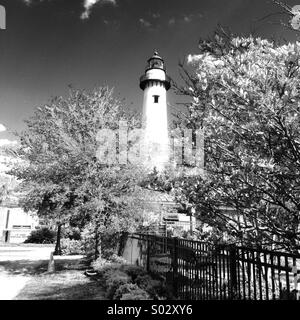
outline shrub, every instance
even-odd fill
[[[161,285],[161,282],[157,280],[151,279],[153,278],[149,275],[140,275],[136,278],[135,282],[140,288],[145,290],[154,297],[158,296],[158,290]]]
[[[112,272],[114,273],[108,272],[104,275],[104,279],[106,280],[107,292],[107,298],[109,299],[113,299],[117,289],[121,286],[125,284],[127,284],[131,282],[131,279],[129,275],[119,270],[116,272],[117,271]]]
[[[92,260],[94,258],[95,254],[95,242],[92,223],[85,226],[86,227],[82,230],[81,235],[82,243],[85,254],[86,255],[88,259]]]
[[[162,279],[156,279],[151,276],[147,274],[145,275],[140,275],[135,279],[135,283],[142,289],[148,292],[152,298],[158,299],[162,299],[159,297],[169,297],[170,295]]]
[[[98,274],[102,276],[103,277],[107,277],[111,274],[120,270],[121,264],[119,263],[115,263],[102,258],[98,258],[98,259],[92,262],[91,265],[94,270],[98,272]]]
[[[144,290],[140,288],[137,285],[136,289],[130,291],[132,292],[123,294],[120,300],[152,300],[148,293]]]
[[[69,255],[84,254],[84,252],[82,244],[80,240],[71,240],[67,238],[61,240],[61,248],[64,255]]]
[[[119,245],[121,237],[121,233],[117,233],[109,234],[103,233],[105,234],[101,234],[101,251],[99,247],[98,249],[101,253],[102,258],[108,259],[109,261],[114,254],[115,256],[118,251]],[[85,226],[81,233],[81,237],[86,256],[91,259],[93,259],[95,255],[96,245],[94,231],[94,227],[92,223]]]
[[[131,283],[127,283],[122,285],[117,289],[113,298],[115,300],[151,300],[149,295],[145,290],[141,288],[136,284]]]
[[[127,260],[122,257],[117,255],[118,254],[114,254],[109,258],[107,259],[114,263],[126,264],[128,263]]]
[[[107,260],[99,257],[99,258],[91,263],[91,266],[95,271],[100,272],[104,269],[103,268],[107,267],[109,263]]]
[[[113,264],[109,266],[107,266],[103,268],[101,273],[103,278],[107,283],[117,275],[122,275],[126,274],[127,277],[131,279],[130,276],[121,270],[120,269],[120,265]]]
[[[121,268],[121,270],[125,272],[129,275],[130,275],[133,281],[139,276],[143,276],[147,275],[147,272],[141,267],[133,265],[122,265]]]
[[[68,228],[64,228],[63,233],[62,231],[62,236],[63,238],[67,238],[71,240],[81,240],[81,232],[79,228],[78,227],[74,227],[68,226]]]
[[[129,293],[130,293],[138,288],[138,285],[133,283],[128,283],[121,285],[116,291],[113,297],[114,300],[120,300],[123,295]]]
[[[135,283],[139,285],[138,286],[144,289],[146,289],[149,285],[150,282],[153,281],[152,277],[148,274],[144,275],[138,275],[135,280]]]
[[[117,263],[110,260],[102,259],[99,258],[90,265],[96,270],[101,277],[107,290],[107,298],[117,300],[150,300],[157,299],[161,300],[167,297],[171,297],[168,292],[164,280],[161,276],[154,274],[149,275],[142,267],[132,265]],[[118,256],[112,258],[118,260]]]
[[[122,264],[127,264],[127,261],[123,258],[115,254],[114,254],[108,259],[101,257],[98,258],[91,263],[91,266],[97,271],[101,271],[103,268],[108,267],[115,265],[120,268]]]
[[[110,260],[112,256],[116,256],[116,255],[118,252],[119,247],[122,233],[104,233],[106,234],[102,234],[101,240],[102,248],[102,256],[107,259]]]
[[[31,232],[28,237],[24,242],[25,243],[37,243],[41,244],[46,243],[54,243],[55,241],[56,236],[56,232],[51,230],[46,227],[44,227],[39,229],[38,229]]]

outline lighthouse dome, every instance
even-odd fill
[[[166,69],[164,64],[164,60],[159,55],[157,51],[155,51],[153,55],[147,60],[147,64],[145,69],[145,73],[140,78],[140,87],[143,91],[145,89],[147,85],[152,85],[155,83],[159,83],[163,85],[166,89],[167,90],[169,90],[171,85],[171,80],[167,74],[166,76]]]
[[[145,72],[146,72],[150,69],[161,69],[165,71],[166,70],[164,64],[164,60],[159,55],[157,51],[155,51],[152,57],[149,58],[147,62],[146,69],[145,67]]]

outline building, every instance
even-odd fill
[[[0,243],[20,243],[24,242],[32,230],[35,230],[39,223],[37,215],[31,212],[25,212],[19,205],[20,194],[16,190],[18,182],[15,178],[7,174],[6,173],[14,159],[3,154],[0,149],[0,185],[2,197],[0,200]]]
[[[166,72],[164,61],[155,50],[153,56],[148,59],[144,74],[140,78],[140,88],[144,91],[143,100],[143,114],[144,144],[146,157],[145,160],[145,165],[158,170],[163,169],[164,165],[168,162],[170,157],[169,146],[168,120],[167,117],[167,92],[170,88],[172,82]]]
[[[148,157],[145,161],[145,166],[149,168],[150,170],[156,168],[158,172],[164,169],[165,165],[171,161],[170,138],[168,125],[167,98],[167,91],[170,89],[171,83],[170,77],[166,74],[166,69],[164,61],[155,50],[152,57],[149,58],[145,69],[145,74],[140,77],[140,88],[144,91],[143,100],[143,114],[144,142]],[[143,190],[143,195],[141,201],[145,202],[145,207],[144,214],[145,220],[152,221],[158,226],[158,233],[166,234],[168,228],[180,228],[184,231],[190,231],[195,228],[196,223],[195,218],[186,214],[181,212],[171,195],[167,193],[150,190]]]
[[[0,243],[23,243],[31,232],[33,230],[35,230],[38,225],[38,219],[36,215],[24,212],[25,211],[16,204],[9,203],[5,203],[0,206]]]

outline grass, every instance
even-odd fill
[[[38,264],[28,264],[28,262],[19,262],[5,265],[6,270],[13,274],[20,273],[30,275],[30,279],[15,298],[15,300],[105,300],[105,292],[100,282],[89,278],[84,275],[84,272],[86,265],[83,260],[76,260],[66,257],[55,262],[56,273],[47,273],[47,267],[48,261],[43,261]],[[22,267],[22,263],[27,267],[25,271]]]

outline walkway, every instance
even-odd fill
[[[71,299],[78,300],[103,300],[105,295],[102,287],[100,283],[89,279],[83,273],[85,266],[81,256],[73,256],[55,257],[55,273],[49,274],[47,270],[50,253],[54,247],[44,246],[37,246],[19,245],[17,246],[0,246],[0,300],[67,300]]]

